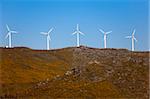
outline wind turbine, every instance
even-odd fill
[[[131,37],[132,40],[132,44],[131,42],[132,46],[132,51],[134,51],[134,39],[137,43],[137,40],[134,35],[136,30],[134,28],[132,35],[131,36],[127,36],[125,37],[130,39]]]
[[[41,32],[42,35],[46,35],[47,37],[47,50],[51,49],[50,48],[50,40],[51,42],[50,33],[52,32],[53,28],[51,28],[47,33],[45,32]]]
[[[10,30],[9,26],[6,24],[6,27],[8,32],[5,38],[6,39],[7,37],[9,41],[9,43],[8,47],[11,48],[12,46],[12,34],[15,34],[19,32]],[[8,37],[9,37],[10,38],[8,38]]]
[[[112,31],[105,32],[101,29],[98,30],[104,34],[104,48],[107,48],[107,34],[110,34]]]
[[[80,34],[83,35],[85,34],[83,33],[79,30],[79,25],[77,24],[76,30],[73,34],[72,32],[72,35],[76,34],[76,37],[77,47],[81,46],[80,45]]]

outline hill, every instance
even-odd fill
[[[22,47],[8,48],[0,48],[0,59],[1,57],[0,63],[1,67],[0,72],[0,82],[1,86],[0,94],[1,98],[7,98],[11,97],[18,98],[16,97],[25,98],[29,97],[42,98],[102,98],[131,98],[148,99],[149,93],[149,52],[132,52],[128,50],[124,49],[102,49],[92,48],[82,46],[78,47],[74,47],[52,50],[47,51],[45,50],[33,50],[29,48]]]

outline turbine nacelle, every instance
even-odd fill
[[[79,31],[74,31],[76,32],[72,33],[72,35],[77,34],[85,35],[85,34]]]
[[[80,45],[80,34],[83,35],[85,34],[83,33],[79,30],[79,25],[77,24],[76,30],[73,34],[72,32],[72,35],[76,34],[77,38],[76,36],[77,41],[76,39],[77,43],[77,47],[81,46]]]
[[[6,36],[5,35],[5,39],[9,37],[7,36],[11,36],[11,34],[15,34],[19,32],[15,31],[11,31],[8,25],[6,23],[6,27],[8,32]]]
[[[99,31],[106,35],[111,33],[112,31],[105,32],[101,29],[99,29]]]
[[[126,36],[125,38],[131,39],[130,38],[136,41],[137,43],[137,40],[134,35],[135,35],[135,31],[136,33],[135,28],[131,36]]]
[[[132,46],[132,51],[134,51],[134,41],[138,42],[137,41],[137,40],[134,35],[135,35],[135,30],[134,28],[132,35],[131,36],[127,36],[124,38],[132,39],[132,44],[131,42]]]
[[[52,32],[53,28],[52,28],[47,32],[41,32],[40,34],[48,36],[47,37],[47,50],[51,49],[49,48],[49,44],[51,40],[50,33]]]
[[[113,31],[110,31],[106,32],[101,29],[98,30],[104,34],[104,48],[108,47],[107,46],[106,40],[107,38],[107,34],[109,34]]]
[[[77,34],[85,35],[83,34],[85,33],[82,33],[79,29],[79,25],[77,24],[76,30],[73,34],[72,32],[72,35]]]
[[[6,23],[6,27],[8,32],[6,36],[5,35],[5,40],[7,37],[9,41],[9,46],[11,49],[12,45],[11,47],[12,43],[11,45],[12,41],[12,36],[10,35],[18,33],[17,31],[11,31],[8,25]],[[8,37],[9,37],[10,38],[8,38]]]

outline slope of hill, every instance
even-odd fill
[[[77,48],[75,47],[45,51],[47,50],[34,50],[27,48],[22,47],[10,48],[0,48],[0,86],[0,95],[2,98],[7,97],[15,97],[28,98],[26,97],[53,98],[133,98],[148,99],[149,93],[149,52],[132,52],[125,49],[98,49],[81,46]]]

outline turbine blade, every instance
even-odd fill
[[[48,35],[51,31],[52,33],[53,28],[51,28],[48,32]]]
[[[46,35],[49,33],[42,32],[39,34]]]
[[[72,33],[72,35],[76,34],[78,32],[74,31],[76,32]]]
[[[16,31],[9,31],[12,33],[19,33]]]
[[[134,28],[132,35],[134,35],[136,30]]]
[[[108,31],[110,32],[106,32],[106,34],[109,34],[113,31]]]
[[[124,38],[132,38],[132,36],[127,36]]]
[[[8,33],[5,37],[5,39],[9,36],[10,32],[8,32]]]
[[[6,23],[6,27],[9,32],[10,30],[10,29],[8,25]]]
[[[137,40],[134,36],[134,39],[137,43]]]
[[[105,32],[101,29],[98,30],[104,34]]]
[[[83,35],[85,34],[79,31],[78,32],[82,35]]]

